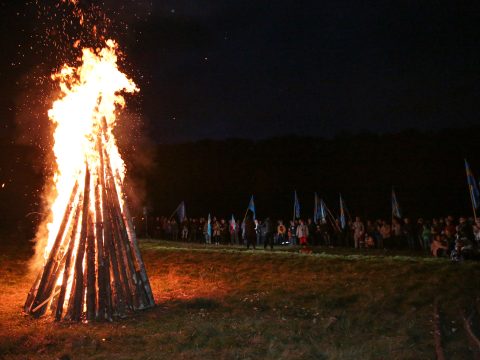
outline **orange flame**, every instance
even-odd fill
[[[52,79],[59,81],[61,93],[60,98],[55,101],[48,113],[50,120],[55,124],[53,149],[56,160],[57,169],[54,177],[55,195],[51,202],[52,220],[47,226],[48,232],[48,240],[43,254],[46,260],[52,247],[59,229],[66,207],[70,205],[69,200],[72,189],[76,181],[82,189],[83,185],[86,163],[94,176],[99,167],[98,151],[95,151],[98,139],[101,139],[102,145],[110,157],[113,174],[119,174],[119,178],[115,179],[116,186],[120,190],[120,183],[123,179],[125,171],[124,163],[118,150],[112,131],[115,126],[117,110],[125,106],[125,101],[120,92],[133,93],[139,91],[135,83],[118,69],[116,53],[117,44],[112,40],[108,40],[105,47],[96,51],[88,48],[83,48],[82,65],[76,68],[64,65],[60,72],[53,75]],[[94,194],[94,182],[91,181],[91,193]]]

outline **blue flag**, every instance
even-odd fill
[[[477,183],[476,182],[472,172],[466,159],[465,160],[465,165],[467,181],[470,193],[472,204],[475,209],[478,209],[480,202],[480,194]]]
[[[254,201],[254,197],[252,194],[247,210],[248,210],[252,211],[254,219],[256,219],[256,213]]]
[[[317,193],[315,193],[315,199],[314,218],[314,222],[316,223],[320,220],[323,222],[327,221],[326,220],[326,206],[323,200],[318,197]]]
[[[211,219],[211,217],[209,213],[208,215],[207,226],[207,230],[208,236],[211,236],[212,234]]]
[[[298,197],[296,191],[294,193],[294,219],[296,218],[300,218],[300,205]]]
[[[320,200],[319,217],[320,215],[319,219],[323,222],[327,221],[326,220],[326,206],[323,200],[323,199]]]
[[[392,200],[391,198],[392,206],[392,216],[401,219],[402,217],[401,212],[399,206],[394,189],[392,186]]]
[[[340,224],[342,229],[344,229],[346,228],[346,224],[345,209],[344,202],[340,193]]]
[[[177,209],[177,213],[179,220],[179,222],[183,222],[185,220],[186,216],[186,210],[184,201],[182,201],[179,205]]]

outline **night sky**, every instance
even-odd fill
[[[81,1],[80,5],[96,4],[112,22],[107,34],[118,40],[126,56],[121,62],[126,71],[141,87],[139,99],[132,99],[128,109],[142,125],[143,129],[154,142],[180,142],[207,138],[222,139],[234,137],[257,139],[294,133],[300,135],[332,136],[341,132],[393,132],[408,128],[435,129],[476,124],[480,110],[480,11],[475,2],[437,1],[265,1],[253,0],[231,1]],[[76,52],[72,47],[76,29],[69,28],[68,35],[48,32],[48,28],[58,28],[65,10],[53,7],[57,1],[0,1],[2,55],[0,59],[0,113],[4,137],[19,139],[26,134],[40,136],[54,87],[45,78]]]

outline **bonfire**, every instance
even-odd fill
[[[121,92],[134,93],[139,90],[133,81],[120,71],[117,65],[117,44],[109,39],[103,49],[83,49],[82,64],[76,68],[65,65],[60,72],[52,76],[54,80],[59,82],[61,93],[47,114],[54,125],[54,151],[57,169],[54,180],[55,192],[51,202],[51,219],[48,225],[48,235],[42,258],[42,267],[27,297],[24,310],[35,317],[51,316],[58,320],[65,319],[75,321],[109,320],[125,316],[130,311],[154,307],[154,299],[139,249],[123,189],[125,166],[118,149],[113,131],[118,111],[126,104]]]

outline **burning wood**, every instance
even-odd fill
[[[89,49],[83,49],[83,65],[76,70],[66,66],[53,78],[60,79],[62,97],[53,104],[48,116],[56,124],[54,149],[58,168],[55,181],[57,195],[51,205],[54,220],[49,224],[49,233],[42,270],[28,294],[24,309],[35,317],[51,314],[56,320],[67,319],[75,321],[109,320],[126,315],[128,311],[148,308],[154,306],[154,299],[136,239],[125,198],[122,191],[123,183],[124,165],[117,148],[112,131],[115,122],[117,106],[124,107],[124,100],[119,91],[133,92],[138,91],[134,83],[118,70],[116,62],[115,43],[109,40],[106,47],[96,53]]]

